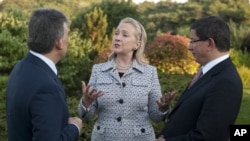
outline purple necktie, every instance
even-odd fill
[[[199,70],[194,77],[189,85],[188,89],[189,88],[203,75],[202,70],[203,69],[199,69]]]

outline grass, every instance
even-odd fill
[[[249,111],[250,103],[250,89],[244,89],[244,92],[242,101],[240,111],[237,119],[235,124],[246,124],[250,125],[250,109]]]

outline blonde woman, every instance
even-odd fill
[[[80,116],[86,120],[93,119],[95,113],[98,113],[98,118],[93,128],[91,139],[93,141],[151,141],[155,140],[155,135],[154,130],[149,120],[160,121],[164,118],[164,114],[158,109],[166,107],[160,99],[162,95],[160,85],[157,74],[157,69],[153,66],[149,65],[147,60],[144,55],[144,50],[147,37],[144,27],[139,22],[134,19],[128,17],[121,20],[114,34],[112,42],[112,52],[107,62],[94,65],[92,71],[88,86],[87,87],[83,81],[83,96],[79,104],[78,109]]]

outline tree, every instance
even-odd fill
[[[146,54],[149,59],[150,63],[157,67],[161,72],[165,72],[175,74],[191,74],[195,73],[198,66],[198,64],[194,61],[193,57],[189,51],[188,52],[189,39],[183,36],[175,35],[170,34],[172,33],[166,33],[159,36],[147,46],[146,50]]]
[[[106,36],[107,24],[107,20],[106,16],[101,9],[102,8],[94,8],[93,12],[87,13],[86,16],[86,22],[85,29],[81,29],[83,30],[83,37],[87,38],[91,40],[94,48],[98,51],[100,51],[107,47],[110,43],[107,34]]]
[[[28,49],[26,44],[27,30],[25,17],[22,11],[12,9],[7,12],[4,12],[0,17],[0,74],[3,75],[8,75],[17,61],[18,61],[24,56]]]

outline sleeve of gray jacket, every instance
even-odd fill
[[[78,105],[78,110],[79,116],[86,120],[90,120],[93,119],[94,115],[95,117],[95,113],[97,108],[97,101],[95,101],[89,106],[91,107],[85,108],[82,103],[82,99],[81,99]],[[95,88],[96,84],[96,80],[98,73],[98,69],[95,64],[92,69],[92,71],[88,85],[89,85],[94,88]]]
[[[152,72],[152,81],[151,79],[152,83],[151,90],[149,94],[149,114],[150,118],[154,121],[160,121],[164,119],[164,114],[159,111],[159,109],[158,105],[156,101],[160,99],[162,95],[161,91],[161,87],[159,81],[157,71],[155,67],[153,67]]]

